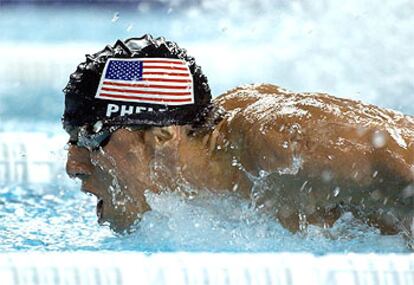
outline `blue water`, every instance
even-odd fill
[[[198,5],[187,5],[188,0],[157,1],[164,4],[157,9],[148,4],[135,5],[126,9],[122,5],[98,6],[61,6],[0,6],[0,44],[6,49],[0,51],[0,76],[0,118],[37,118],[56,122],[60,115],[63,101],[61,94],[70,74],[87,53],[93,53],[119,38],[123,39],[147,33],[172,39],[188,49],[206,73],[215,96],[239,84],[266,82],[274,83],[295,91],[321,91],[343,97],[358,99],[413,114],[414,92],[413,74],[414,34],[414,3],[409,0],[386,1],[384,5],[377,5],[376,0],[338,2],[334,1],[320,1],[313,3],[300,1],[264,0],[197,1]],[[31,79],[26,76],[48,67],[48,71],[43,77],[41,72]],[[19,57],[29,67],[19,71]],[[9,74],[18,73],[22,76],[15,77]],[[22,99],[17,102],[16,93]],[[31,55],[26,58],[23,53]]]
[[[178,42],[194,55],[208,77],[215,96],[239,84],[269,82],[297,91],[323,91],[343,97],[358,99],[414,115],[414,61],[412,57],[414,53],[414,3],[409,0],[385,1],[383,6],[372,0],[363,1],[353,0],[347,2],[323,1],[316,3],[297,1],[215,1],[198,1],[198,5],[186,5],[185,1],[177,0],[154,6],[139,5],[125,9],[120,5],[101,6],[0,6],[0,145],[15,146],[12,166],[24,161],[28,166],[26,174],[0,178],[0,251],[101,250],[172,251],[307,251],[319,254],[330,252],[409,252],[400,236],[381,236],[377,230],[359,223],[347,212],[330,230],[310,226],[305,233],[291,234],[273,219],[251,209],[248,202],[228,194],[218,196],[205,193],[188,200],[176,194],[147,195],[153,211],[147,213],[131,235],[121,236],[112,233],[107,226],[97,226],[95,212],[96,199],[79,192],[79,182],[68,179],[64,172],[66,136],[59,126],[63,105],[62,90],[70,74],[86,53],[92,53],[117,39],[149,33],[161,35]]]
[[[166,193],[159,195],[146,195],[153,210],[144,215],[143,220],[135,226],[135,232],[125,236],[114,234],[106,227],[97,225],[94,206],[97,200],[80,193],[77,183],[50,183],[44,186],[12,185],[0,188],[0,210],[2,222],[0,229],[0,251],[19,251],[26,250],[47,251],[62,250],[66,251],[79,250],[142,251],[147,252],[170,251],[255,252],[280,252],[284,251],[297,252],[305,251],[320,254],[331,252],[394,252],[405,253],[409,252],[401,236],[381,236],[376,228],[371,228],[355,220],[350,213],[346,213],[331,229],[309,227],[305,233],[292,234],[286,230],[272,218],[259,213],[251,208],[249,203],[229,194],[215,195],[204,193],[198,197],[189,200],[176,194]]]

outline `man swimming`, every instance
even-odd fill
[[[193,58],[174,43],[147,36],[120,41],[98,53],[87,56],[86,62],[80,64],[65,89],[65,112],[63,118],[64,129],[70,134],[67,168],[68,175],[82,180],[82,191],[98,196],[97,211],[100,223],[108,222],[113,230],[120,232],[127,230],[150,208],[145,199],[145,192],[204,190],[215,192],[229,191],[251,200],[256,209],[272,215],[291,231],[297,231],[309,224],[331,226],[343,211],[351,211],[357,217],[381,229],[383,233],[404,232],[411,235],[414,197],[414,118],[352,100],[340,99],[324,94],[290,92],[271,84],[249,85],[236,88],[212,100],[207,80]]]

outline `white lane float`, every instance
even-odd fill
[[[42,132],[0,132],[0,184],[6,185],[12,183],[29,183],[33,184],[44,183],[49,183],[64,172],[64,165],[66,157],[64,148],[68,137],[63,132],[58,134],[50,134]]]
[[[150,284],[165,285],[169,284],[232,285],[268,285],[272,284],[301,285],[343,285],[362,284],[383,285],[387,284],[400,285],[414,285],[414,255],[376,254],[335,254],[323,256],[317,256],[305,253],[157,253],[149,255],[144,253],[94,252],[63,252],[57,253],[25,252],[23,253],[6,253],[0,254],[0,273],[2,285],[23,284],[31,285],[74,284],[78,285],[97,284]]]

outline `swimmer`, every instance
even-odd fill
[[[241,86],[213,99],[205,76],[193,58],[172,42],[147,36],[120,41],[87,58],[72,75],[65,91],[65,111],[62,124],[70,136],[68,152],[67,169],[68,176],[82,180],[82,191],[95,195],[98,199],[97,211],[99,223],[107,222],[114,231],[121,232],[128,231],[150,208],[145,199],[145,192],[179,191],[185,194],[189,190],[217,192],[231,192],[250,200],[255,208],[277,218],[283,226],[294,232],[302,229],[308,225],[331,226],[344,211],[351,211],[357,218],[377,227],[386,235],[401,232],[411,236],[414,198],[414,118],[389,110],[355,101],[317,93],[295,93],[270,84]]]

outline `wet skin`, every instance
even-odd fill
[[[409,233],[413,215],[413,197],[414,133],[414,119],[392,111],[350,100],[340,99],[323,94],[292,93],[273,85],[252,85],[232,90],[214,100],[214,104],[226,110],[226,116],[211,131],[192,134],[190,126],[176,126],[139,131],[120,129],[113,133],[107,144],[100,149],[92,151],[72,145],[69,149],[67,167],[68,175],[82,179],[82,190],[93,194],[101,200],[99,210],[100,222],[108,221],[115,231],[122,231],[129,228],[149,207],[145,200],[144,192],[175,191],[187,186],[200,191],[207,189],[214,192],[232,191],[254,202],[258,210],[274,215],[288,229],[295,231],[310,223],[325,226],[332,225],[343,210],[350,210],[358,217],[369,223],[379,227],[383,233],[393,233],[403,230]]]

